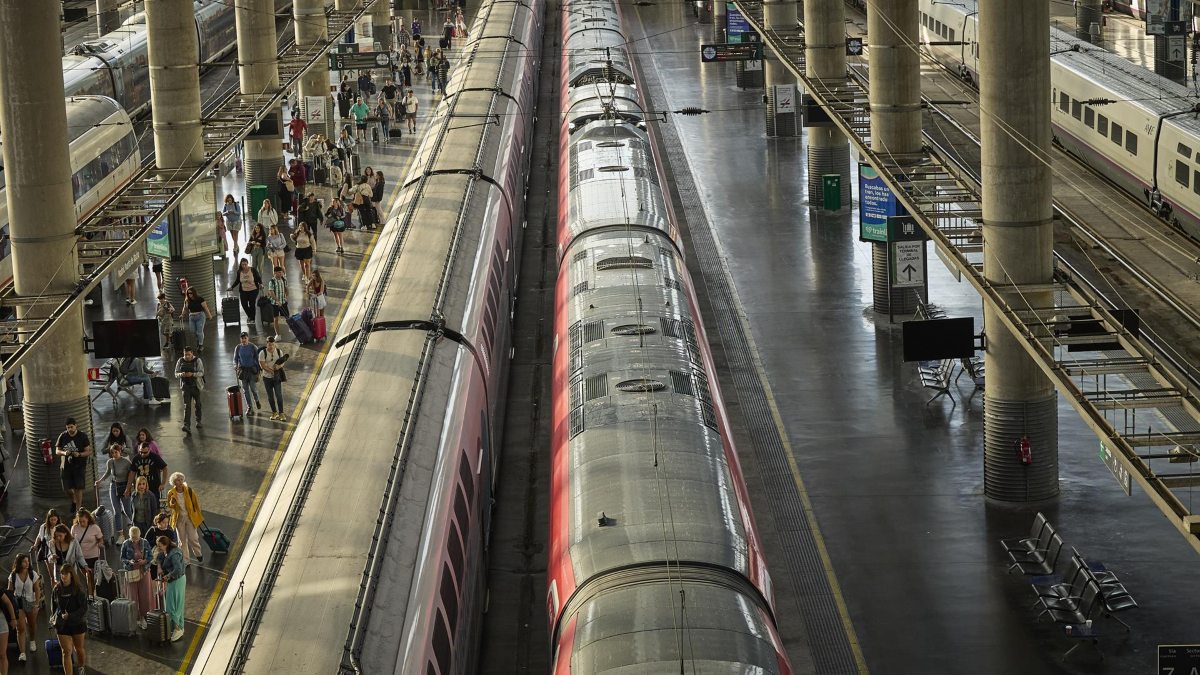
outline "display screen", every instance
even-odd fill
[[[94,342],[94,355],[98,358],[144,357],[159,356],[161,352],[158,322],[154,319],[136,320],[94,321],[92,325]]]

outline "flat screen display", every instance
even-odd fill
[[[94,355],[98,358],[144,357],[159,356],[161,353],[158,323],[154,318],[143,320],[132,320],[94,321],[92,325],[94,341]]]

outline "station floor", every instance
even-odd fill
[[[177,386],[173,383],[171,404],[150,407],[122,392],[115,406],[108,394],[97,398],[92,419],[96,443],[104,439],[112,422],[120,422],[131,436],[143,427],[152,431],[171,472],[182,471],[198,494],[209,525],[223,530],[235,544],[231,554],[212,556],[206,547],[204,564],[189,568],[185,611],[187,635],[180,641],[160,648],[138,638],[88,637],[88,673],[184,673],[202,637],[201,628],[222,590],[224,572],[233,567],[240,552],[241,532],[247,531],[260,498],[273,475],[273,465],[288,443],[294,424],[271,421],[264,391],[259,387],[263,408],[239,423],[229,420],[224,389],[233,384],[232,351],[242,330],[249,332],[253,342],[261,346],[274,330],[239,313],[237,326],[224,327],[219,311],[220,297],[227,295],[238,260],[231,253],[215,263],[218,298],[207,298],[216,318],[206,323],[204,358],[208,385],[203,395],[204,425],[186,436],[181,429],[183,409]],[[344,255],[335,254],[332,235],[324,228],[318,233],[315,265],[327,279],[329,302],[326,312],[331,336],[336,330],[343,303],[372,249],[374,232],[347,231]],[[414,81],[414,90],[421,102],[417,134],[384,145],[360,144],[361,165],[383,171],[388,178],[382,212],[387,216],[415,152],[426,114],[436,105],[428,83]],[[325,343],[298,345],[281,320],[281,347],[293,355],[283,394],[289,418],[299,411],[324,354]],[[14,480],[1,512],[4,518],[40,516],[49,508],[67,509],[66,499],[36,500],[30,496],[24,455],[13,451],[21,448],[21,439],[8,439],[8,473]],[[137,304],[130,305],[105,282],[103,303],[85,310],[85,322],[99,319],[154,318],[157,283],[150,269],[141,266],[137,283]],[[287,267],[291,307],[301,307],[302,287],[298,262],[289,256]],[[41,646],[27,664],[18,664],[11,655],[12,672],[50,673]],[[231,173],[223,177],[220,193],[243,194],[243,175]],[[176,354],[170,351],[147,364],[155,370],[173,372]],[[107,556],[114,564],[119,561],[119,550],[111,546]],[[47,638],[44,611],[38,640]],[[327,198],[332,188],[317,189],[319,196]],[[249,231],[243,228],[241,248]],[[12,560],[0,562],[7,569]]]
[[[711,26],[698,24],[682,5],[657,5],[624,12],[655,110],[674,110],[694,105],[714,112],[698,117],[671,116],[666,138],[682,147],[672,168],[691,241],[715,240],[715,255],[694,242],[692,267],[715,263],[721,273],[693,276],[713,299],[726,284],[737,304],[728,312],[714,299],[705,316],[718,358],[729,364],[721,389],[741,425],[737,439],[776,588],[776,615],[796,673],[1145,673],[1154,667],[1157,644],[1200,643],[1193,618],[1200,607],[1200,582],[1193,573],[1198,558],[1144,494],[1125,495],[1098,456],[1099,442],[1064,402],[1060,406],[1060,497],[1046,503],[1017,506],[990,502],[982,496],[982,398],[965,377],[948,398],[929,403],[912,365],[901,362],[900,330],[871,310],[871,250],[857,240],[857,211],[819,215],[808,209],[804,139],[766,139],[761,91],[736,88],[733,64],[700,64],[698,44],[711,41]],[[1118,573],[1141,607],[1120,614],[1133,630],[1102,618],[1098,650],[1086,644],[1063,661],[1073,643],[1060,626],[1037,620],[1028,583],[1007,570],[998,539],[1025,534],[1037,510],[1045,511],[1069,545]],[[951,316],[973,316],[981,326],[980,300],[969,287],[958,283],[930,254],[930,298]],[[767,423],[788,456],[782,463],[745,430],[765,426],[748,413],[754,396],[764,397],[772,413]],[[745,398],[735,365],[749,361],[761,391]],[[793,500],[773,498],[780,482],[792,484]],[[681,198],[693,181],[696,200]],[[739,327],[749,335],[744,345],[736,339]]]

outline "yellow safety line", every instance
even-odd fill
[[[243,546],[267,492],[275,477],[275,473],[297,426],[290,422],[276,449],[270,465],[248,511],[249,516],[238,533],[227,559],[226,567],[238,560]],[[228,582],[228,574],[222,569],[216,586],[210,596],[198,624],[200,628],[195,632],[176,675],[187,675],[189,667],[207,631],[207,625]],[[319,353],[302,395],[297,400],[290,419],[294,420],[314,388],[331,342],[327,342]],[[382,222],[364,252],[362,261],[349,288],[349,293],[353,295],[382,232]],[[403,181],[416,157],[416,146],[413,146],[413,155],[408,158],[392,188],[389,202],[399,196]],[[328,335],[335,335],[347,313],[343,310]],[[348,294],[345,303],[351,298]]]

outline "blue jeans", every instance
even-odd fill
[[[125,377],[126,381],[132,384],[140,383],[142,386],[143,398],[148,399],[152,398],[152,394],[151,379],[149,375],[126,375]]]
[[[188,320],[191,328],[196,337],[198,347],[203,349],[204,341],[204,328],[206,324],[206,316],[204,312],[193,312],[188,315]]]
[[[246,411],[248,412],[254,409],[252,403],[261,407],[260,401],[257,389],[257,382],[252,374],[248,379],[241,379],[240,382],[246,402]]]
[[[126,523],[131,522],[132,518],[130,498],[125,496],[125,491],[127,487],[127,481],[122,481],[110,480],[110,498],[113,509],[113,523],[115,532],[121,532],[125,529]]]
[[[273,413],[284,413],[282,394],[282,383],[278,378],[270,377],[263,377],[263,381],[270,407]]]

